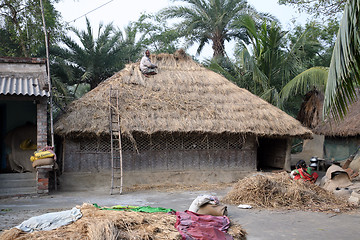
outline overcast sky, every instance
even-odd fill
[[[169,0],[88,0],[63,0],[55,5],[57,10],[61,12],[64,21],[79,29],[85,29],[85,13],[95,31],[96,30],[100,22],[106,24],[113,22],[114,26],[124,29],[127,24],[132,21],[137,21],[141,13],[155,13],[164,8],[175,4]],[[278,18],[282,24],[284,29],[291,29],[291,20],[295,19],[299,22],[305,23],[306,16],[298,14],[293,8],[285,6],[281,6],[277,4],[277,0],[248,0],[248,3],[255,7],[255,9],[261,12],[266,12],[271,14]],[[206,58],[211,57],[212,53],[210,46],[207,46],[202,54],[201,58]],[[195,47],[191,50],[189,50],[190,54],[195,54]],[[231,49],[227,49],[227,51],[231,51]]]

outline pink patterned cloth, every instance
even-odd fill
[[[43,151],[48,151],[52,153],[53,155],[54,153],[54,159],[56,162],[56,155],[54,151],[54,147],[50,146],[45,146],[45,147],[40,150]]]
[[[232,236],[227,233],[227,231],[230,225],[230,221],[227,216],[218,216],[206,215],[198,214],[187,210],[184,212],[176,212],[177,220],[175,226],[182,236],[183,240],[197,239],[200,240],[229,240],[233,239]]]

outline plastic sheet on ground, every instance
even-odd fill
[[[159,212],[163,212],[167,213],[171,212],[175,212],[176,210],[168,208],[157,207],[145,206],[126,206],[118,205],[110,207],[101,207],[95,203],[92,205],[101,210],[116,210],[125,211],[144,212],[150,213]]]
[[[20,225],[19,225],[15,227],[25,232],[41,231],[48,230],[52,230],[62,226],[64,226],[74,222],[82,217],[82,214],[80,210],[75,207],[70,210],[69,210],[58,212],[49,213],[38,216],[32,217],[29,219],[21,223]]]

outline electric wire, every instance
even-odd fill
[[[88,12],[70,21],[66,22],[66,24],[68,24],[72,22],[74,22],[79,19],[85,16],[90,13],[95,11],[108,4],[111,2],[115,1],[113,0],[111,0],[103,4]]]

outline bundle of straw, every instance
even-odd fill
[[[242,179],[237,182],[226,196],[221,200],[224,202],[230,204],[248,204],[256,207],[271,208],[281,208],[301,210],[322,211],[347,211],[353,209],[345,199],[341,198],[326,190],[314,184],[298,180],[292,180],[286,172],[280,172],[282,173],[266,174],[260,174]]]

